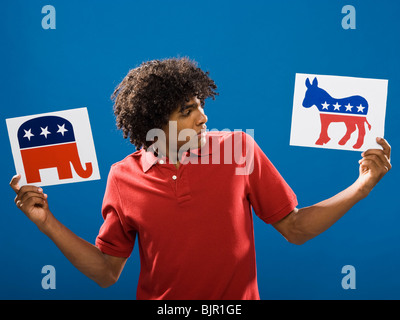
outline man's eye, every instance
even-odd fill
[[[188,116],[191,112],[193,110],[189,109],[183,112],[183,116]]]

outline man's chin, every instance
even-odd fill
[[[205,135],[201,135],[199,138],[198,147],[201,148],[206,144],[206,139]]]
[[[185,152],[191,150],[195,150],[201,148],[206,145],[206,136],[204,135],[199,135],[195,137],[193,137],[183,145],[179,147],[179,152]]]

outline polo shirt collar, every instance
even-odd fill
[[[148,150],[147,151],[142,148],[140,151],[141,153],[141,163],[144,174],[145,173],[154,165],[159,161],[161,160],[166,161],[167,158],[164,156],[157,157],[154,152],[153,148],[148,148]],[[203,156],[207,156],[212,154],[212,149],[210,143],[209,144],[210,139],[208,138],[204,146],[200,148],[196,149],[191,149],[190,152],[192,155]]]
[[[161,160],[154,154],[154,153],[152,149],[150,149],[146,151],[142,148],[140,152],[141,152],[141,162],[142,168],[145,174],[157,161]]]

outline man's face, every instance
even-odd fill
[[[169,119],[169,123],[162,129],[165,133],[167,142],[167,146],[176,144],[178,152],[184,144],[190,141],[190,144],[185,145],[185,148],[199,148],[205,144],[205,135],[206,123],[208,119],[201,104],[200,100],[196,97],[192,97],[183,107],[179,106],[171,115]],[[177,132],[176,136],[169,134],[171,129]],[[172,126],[176,126],[176,128],[169,128]],[[173,139],[174,141],[170,140],[168,139]]]

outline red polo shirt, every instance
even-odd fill
[[[165,158],[158,158],[151,152],[139,150],[112,166],[109,175],[102,210],[104,221],[95,243],[102,252],[112,256],[129,257],[133,248],[136,235],[138,235],[141,269],[137,291],[137,299],[260,299],[257,285],[252,210],[267,223],[277,222],[293,210],[297,206],[296,196],[252,138],[243,132],[208,132],[206,137],[207,143],[200,149],[185,153],[178,169]],[[246,155],[245,162],[235,155],[240,147],[242,155]]]

